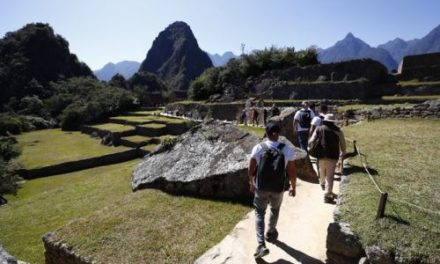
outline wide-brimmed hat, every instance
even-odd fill
[[[278,122],[270,121],[272,122],[268,122],[265,128],[266,133],[268,136],[274,133],[279,133],[281,130],[281,128]]]
[[[326,114],[324,117],[324,121],[330,122],[334,122],[332,123],[336,122],[335,116],[332,114]]]

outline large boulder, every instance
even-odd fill
[[[13,257],[7,252],[6,252],[2,246],[1,244],[0,247],[0,264],[17,264],[17,260]]]
[[[295,112],[300,109],[290,107],[283,110],[279,116],[272,117],[270,120],[278,121],[281,125],[281,134],[285,137],[296,146],[300,146],[297,141],[297,137],[293,137],[293,123]],[[304,156],[306,157],[301,159],[296,160],[297,174],[300,179],[310,182],[317,183],[319,182],[317,175],[312,165],[308,156]]]
[[[224,198],[238,200],[252,198],[249,188],[247,172],[249,158],[253,147],[261,141],[255,134],[246,132],[230,124],[213,121],[195,127],[178,138],[174,145],[163,148],[147,157],[135,168],[132,178],[132,187],[134,191],[145,188],[157,188],[171,193],[205,197]],[[296,158],[304,158],[307,153],[295,147]],[[286,144],[293,145],[285,138],[280,136],[280,141]]]
[[[179,137],[173,146],[168,149],[146,157],[135,169],[132,178],[132,189],[136,190],[148,187],[161,189],[171,193],[209,197],[235,199],[250,198],[251,194],[249,190],[247,175],[248,162],[253,146],[259,143],[257,136],[241,130],[232,125],[218,122],[212,122],[197,126]]]

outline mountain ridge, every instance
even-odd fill
[[[121,74],[126,79],[128,79],[134,75],[138,70],[140,66],[140,62],[134,61],[133,61],[126,60],[115,63],[110,62],[106,64],[100,69],[93,71],[96,77],[100,80],[104,81],[108,81],[116,74]]]

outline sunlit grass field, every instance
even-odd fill
[[[135,129],[134,127],[129,125],[125,125],[113,123],[105,123],[103,124],[94,125],[91,127],[97,128],[102,130],[106,130],[114,133],[130,131]]]
[[[101,263],[191,263],[199,256],[222,239],[251,208],[245,206],[224,202],[169,195],[157,190],[143,190],[132,194],[131,187],[131,172],[139,160],[134,160],[129,162],[27,181],[19,191],[17,196],[6,196],[10,203],[0,208],[0,242],[7,251],[19,259],[35,264],[44,263],[44,250],[41,238],[46,232],[55,231],[55,236],[64,240],[82,255],[91,257]]]
[[[22,152],[17,161],[27,169],[32,169],[39,168],[51,165],[59,164],[64,162],[85,159],[128,150],[128,148],[122,146],[118,147],[111,147],[101,145],[99,140],[92,138],[88,135],[77,132],[66,132],[59,129],[45,129],[21,134],[17,136],[18,144],[22,151]]]
[[[375,221],[379,198],[379,193],[364,171],[358,158],[350,158],[349,163],[352,167],[347,169],[351,174],[350,184],[345,188],[346,197],[345,201],[341,207],[342,219],[350,223],[355,231],[360,237],[364,246],[376,244],[385,249],[390,250],[403,257],[420,256],[429,256],[440,259],[440,182],[439,178],[440,166],[439,160],[440,154],[440,120],[436,119],[425,120],[421,119],[409,119],[401,120],[387,119],[364,123],[344,128],[347,139],[356,139],[362,153],[367,155],[368,167],[378,174],[375,178],[383,190],[388,193],[389,201],[386,206],[385,218]]]

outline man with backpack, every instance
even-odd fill
[[[313,111],[309,108],[309,106],[308,102],[304,101],[302,103],[302,108],[298,111],[295,113],[293,125],[293,130],[294,136],[297,136],[298,140],[299,147],[307,152],[307,148],[309,136],[309,130],[311,125],[311,121],[314,117],[315,115]]]
[[[314,131],[317,127],[321,126],[323,122],[323,120],[325,116],[328,112],[328,106],[325,104],[321,104],[320,107],[319,115],[314,117],[313,118],[311,122],[311,126],[309,131],[309,135],[312,135]]]
[[[323,120],[323,124],[316,129],[310,139],[309,143],[310,145],[318,143],[320,147],[319,153],[315,154],[319,160],[319,167],[320,183],[324,190],[325,188],[324,201],[326,203],[332,203],[336,196],[332,191],[336,164],[339,158],[345,156],[346,152],[346,144],[343,131],[335,124],[336,121],[333,114],[326,114]]]
[[[295,155],[294,149],[289,145],[282,143],[278,141],[281,129],[279,124],[273,121],[269,121],[265,129],[268,140],[254,146],[249,163],[248,174],[250,187],[250,191],[254,194],[254,202],[256,218],[256,230],[258,246],[253,256],[257,259],[269,254],[269,250],[266,246],[265,241],[271,242],[276,240],[278,236],[278,232],[276,228],[281,204],[283,199],[284,190],[288,180],[290,181],[289,195],[294,197],[296,193],[296,170],[294,161]],[[267,233],[264,235],[265,227],[265,213],[268,203],[271,207]]]

